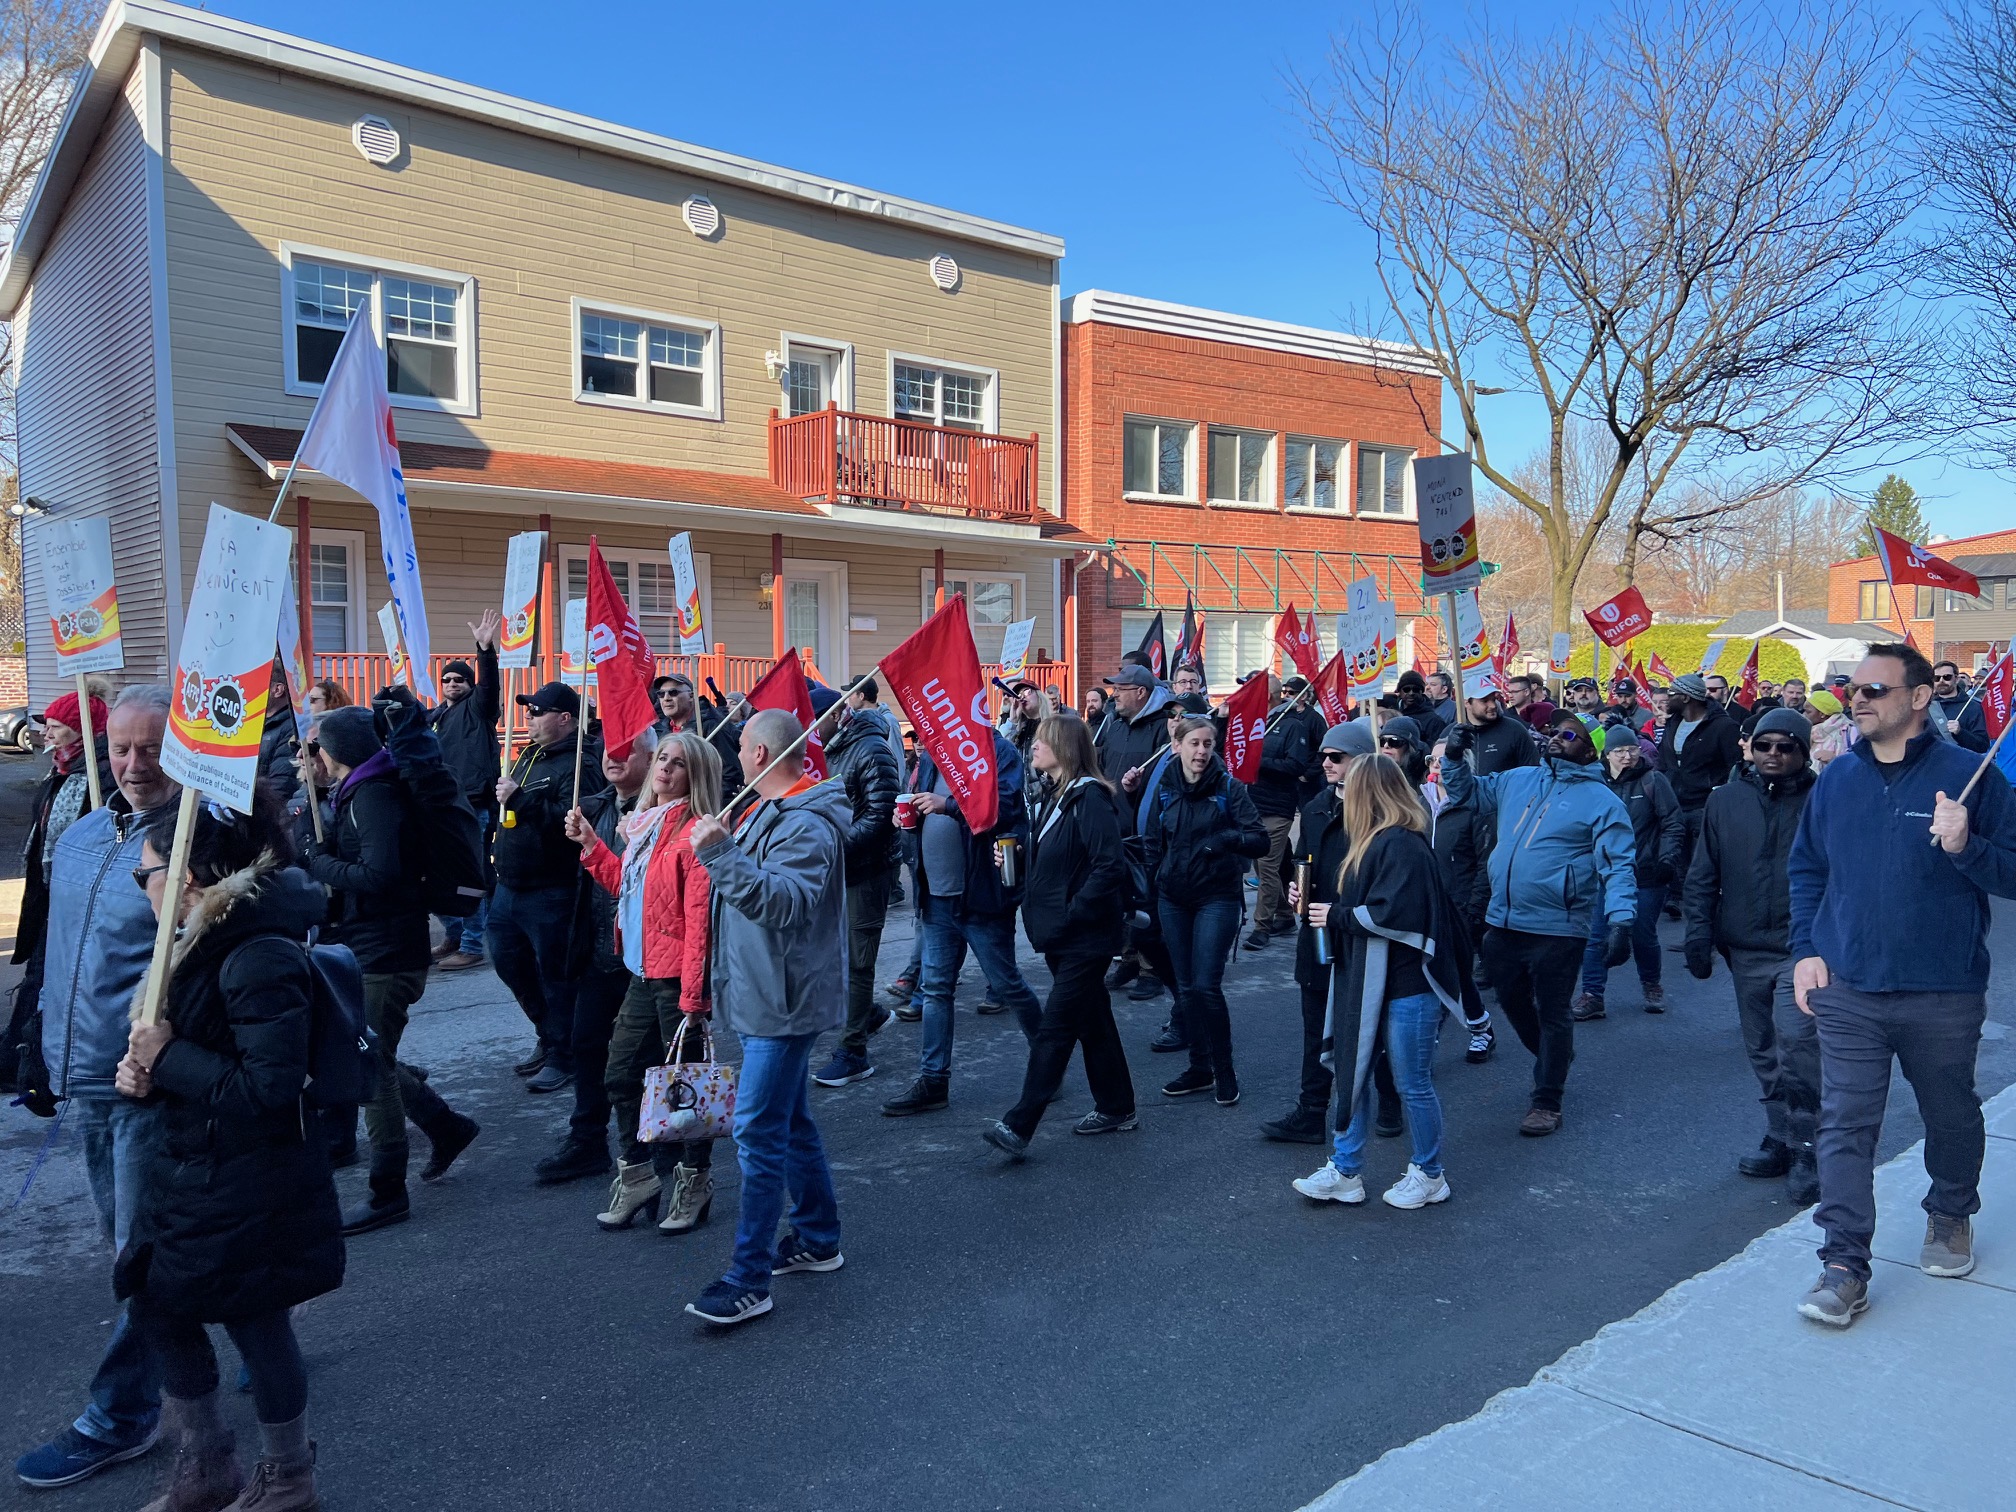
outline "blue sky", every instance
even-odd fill
[[[1305,176],[1299,158],[1305,137],[1288,101],[1287,72],[1321,70],[1330,30],[1353,9],[1347,1],[1269,0],[1237,7],[1177,0],[1061,4],[1040,0],[993,12],[858,0],[846,6],[774,0],[764,6],[612,3],[579,7],[442,0],[309,5],[301,0],[224,0],[219,11],[389,60],[672,136],[1055,233],[1066,239],[1065,292],[1100,287],[1317,326],[1366,329],[1376,296],[1362,236]],[[1935,531],[1961,536],[2016,520],[2008,477],[1923,459],[1905,466]],[[1518,457],[1540,442],[1534,408],[1507,397],[1494,453]],[[1515,12],[1527,20],[1558,5],[1530,1]]]

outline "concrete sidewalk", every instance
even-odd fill
[[[1841,1333],[1797,1317],[1795,1300],[1819,1273],[1816,1230],[1807,1213],[1757,1239],[1740,1255],[1675,1287],[1637,1315],[1611,1325],[1521,1386],[1494,1396],[1479,1413],[1388,1453],[1310,1504],[1307,1512],[1490,1507],[1495,1512],[1559,1512],[1577,1508],[1688,1509],[1983,1509],[2016,1506],[2016,1437],[2008,1421],[2012,1382],[2016,1382],[2016,1087],[1987,1104],[1988,1143],[1976,1229],[1978,1269],[1963,1281],[1928,1278],[1915,1265],[1924,1226],[1922,1145],[1916,1145],[1877,1171],[1879,1223],[1870,1310]],[[1516,1296],[1481,1305],[1524,1306]]]

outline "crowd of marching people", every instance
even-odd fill
[[[443,1178],[482,1131],[400,1050],[431,975],[489,965],[526,1017],[529,1053],[513,1067],[528,1092],[566,1105],[565,1131],[533,1179],[596,1182],[595,1224],[688,1236],[711,1222],[720,1141],[732,1140],[741,1180],[725,1268],[685,1310],[719,1328],[769,1312],[775,1277],[841,1268],[841,1215],[813,1101],[873,1078],[891,1020],[917,1023],[916,1058],[879,1109],[890,1118],[935,1115],[954,1101],[955,990],[969,953],[987,983],[982,1013],[1013,1013],[1028,1047],[1020,1094],[980,1135],[1010,1160],[1026,1158],[1079,1050],[1092,1100],[1073,1134],[1135,1131],[1140,1095],[1111,997],[1170,1003],[1147,1051],[1177,1056],[1158,1095],[1236,1107],[1242,1092],[1226,973],[1237,952],[1292,948],[1302,1030],[1295,1102],[1259,1132],[1329,1152],[1292,1190],[1313,1202],[1365,1203],[1371,1136],[1406,1137],[1407,1162],[1382,1199],[1411,1211],[1452,1197],[1437,1065],[1446,1020],[1469,1065],[1493,1060],[1507,1026],[1532,1061],[1523,1137],[1563,1129],[1578,1026],[1606,1017],[1628,964],[1646,1013],[1667,1010],[1659,919],[1678,918],[1685,969],[1704,980],[1723,962],[1764,1114],[1759,1146],[1739,1167],[1818,1207],[1823,1272],[1798,1310],[1842,1326],[1868,1305],[1874,1152],[1894,1057],[1927,1125],[1926,1271],[1967,1274],[1984,1138],[1972,1067],[1986,1007],[1988,895],[2016,896],[2016,808],[1960,669],[1903,645],[1874,645],[1852,676],[1741,690],[1699,673],[1654,689],[1517,676],[1460,691],[1444,673],[1403,673],[1393,693],[1330,724],[1304,679],[1265,672],[1268,715],[1250,782],[1228,768],[1225,718],[1193,663],[1168,678],[1132,652],[1073,709],[1054,688],[1006,682],[983,823],[867,678],[810,692],[817,743],[791,711],[732,706],[673,673],[654,685],[655,724],[607,750],[576,688],[557,681],[516,697],[526,739],[504,748],[496,614],[485,615],[428,709],[396,687],[359,706],[334,682],[310,688],[306,739],[281,709],[252,811],[198,808],[162,1015],[140,1017],[180,791],[160,764],[169,690],[136,684],[85,712],[66,694],[41,715],[52,768],[35,804],[5,1070],[33,1112],[70,1111],[124,1302],[78,1418],[16,1466],[27,1485],[61,1487],[169,1441],[174,1457],[162,1512],[317,1506],[307,1386],[291,1310],[342,1284],[346,1242],[415,1216],[411,1125],[424,1143],[420,1182]],[[261,1436],[249,1472],[223,1419],[211,1323],[238,1347]],[[881,1001],[876,978],[886,923],[900,901],[913,909],[915,948]],[[363,1200],[343,1210],[331,1171],[364,1164]],[[1022,938],[1049,972],[1040,995],[1017,960]]]

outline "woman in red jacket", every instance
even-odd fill
[[[628,1227],[640,1210],[655,1218],[664,1186],[661,1174],[672,1177],[672,1194],[659,1230],[669,1234],[686,1232],[706,1220],[711,1206],[711,1140],[648,1148],[637,1137],[644,1072],[664,1060],[682,1022],[705,1018],[709,879],[695,858],[690,836],[695,819],[720,808],[721,763],[711,744],[690,731],[661,737],[638,809],[617,822],[618,853],[576,810],[567,818],[568,835],[582,846],[582,865],[597,885],[617,899],[617,947],[633,977],[611,1037],[605,1084],[617,1119],[622,1164],[597,1224],[611,1230]],[[694,1023],[681,1048],[682,1060],[699,1060],[705,1023]]]

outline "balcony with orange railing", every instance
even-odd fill
[[[1010,437],[829,408],[789,418],[772,413],[769,423],[769,469],[771,481],[793,496],[808,501],[1010,522],[1033,521],[1038,511],[1038,437]]]

